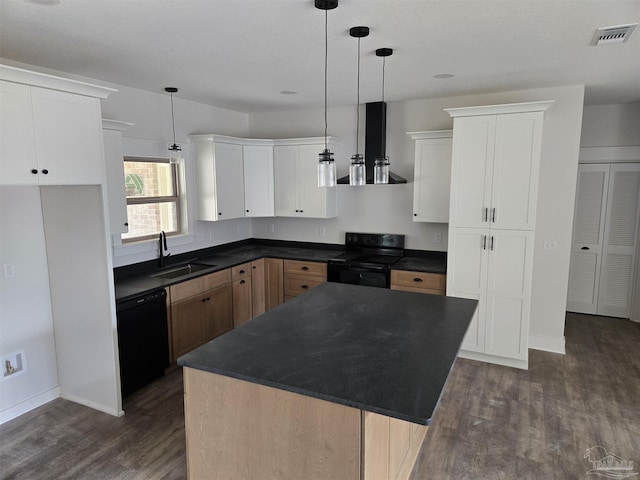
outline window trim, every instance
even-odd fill
[[[182,218],[181,205],[182,199],[180,195],[180,173],[179,164],[166,157],[151,157],[129,156],[123,156],[123,162],[156,163],[168,164],[171,168],[173,189],[174,195],[170,196],[142,197],[144,196],[133,197],[125,196],[126,205],[158,204],[165,203],[175,203],[176,207],[176,230],[165,231],[167,236],[176,236],[182,234]],[[123,244],[145,241],[157,238],[159,232],[149,235],[139,236],[128,238],[120,238]]]

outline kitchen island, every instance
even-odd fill
[[[348,479],[407,478],[432,419],[465,333],[477,306],[477,301],[334,283],[326,283],[180,358],[177,363],[185,367],[185,404],[188,470],[190,479],[212,478],[229,479]]]

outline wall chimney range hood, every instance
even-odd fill
[[[379,157],[384,157],[386,153],[386,102],[372,102],[366,104],[365,135],[365,158],[366,184],[374,184],[374,167],[375,159]],[[389,184],[396,184],[407,183],[407,180],[392,172],[389,172]],[[337,179],[337,184],[349,184],[349,175]]]

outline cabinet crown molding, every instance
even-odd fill
[[[118,91],[117,89],[91,84],[84,82],[55,76],[0,64],[0,80],[1,80],[33,86],[68,92],[91,97],[102,98],[107,98],[110,94]]]
[[[548,101],[542,101],[518,103],[482,106],[462,107],[444,109],[452,118],[469,116],[488,115],[516,113],[547,111],[555,102],[555,100],[550,100]]]
[[[135,125],[134,123],[116,120],[106,119],[102,118],[102,125],[103,129],[113,130],[120,131],[125,131],[130,127]]]
[[[449,138],[452,138],[453,134],[453,130],[438,130],[436,131],[428,131],[410,132],[406,132],[407,135],[411,136],[411,138],[415,140],[426,139]]]

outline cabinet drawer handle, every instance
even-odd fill
[[[494,249],[494,236],[491,236],[490,249],[492,252]]]
[[[49,173],[47,169],[43,169],[42,172],[42,173],[46,175],[47,174]]]
[[[32,168],[31,173],[35,175],[36,173],[37,175],[38,171],[37,169],[33,169]]]
[[[496,208],[492,208],[492,223],[495,223],[496,219]]]
[[[241,280],[240,283],[241,285],[246,283],[245,280]]]
[[[487,236],[485,235],[483,235],[483,242],[482,249],[485,250],[486,250],[486,246]]]
[[[484,209],[484,215],[483,220],[484,222],[488,222],[488,209],[486,206]]]
[[[209,301],[210,301],[210,297],[207,297],[206,300]]]
[[[301,269],[301,270],[306,271],[310,270],[308,269],[310,268],[306,266],[302,266]]]
[[[423,279],[418,277],[417,277],[413,279],[414,282],[418,282],[418,283],[423,281]]]
[[[245,272],[245,270],[243,269],[239,271],[239,274],[244,274]]]
[[[205,298],[204,298],[200,301],[204,303],[206,300]]]
[[[583,246],[585,247],[581,247],[581,250],[589,250],[589,247]]]
[[[308,289],[309,287],[308,285],[304,284],[300,287],[303,289]]]

